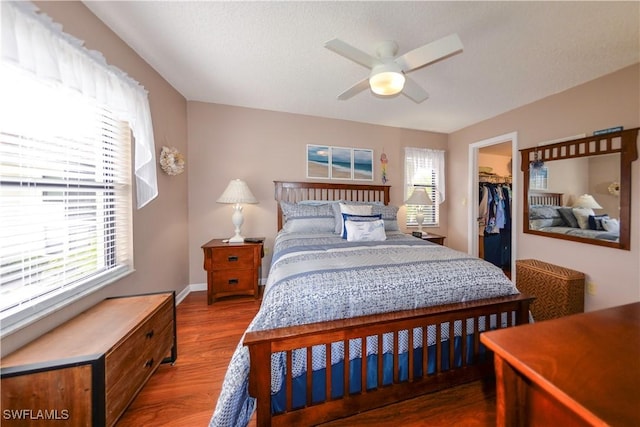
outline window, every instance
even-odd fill
[[[2,64],[3,78],[1,82],[0,115],[3,121],[0,136],[0,316],[3,335],[45,315],[63,302],[71,301],[130,272],[133,267],[131,221],[132,200],[131,189],[130,129],[127,123],[117,120],[110,110],[92,98],[58,84],[44,81],[15,67]]]
[[[415,148],[406,147],[405,150],[405,195],[404,200],[407,200],[413,192],[414,186],[424,186],[431,199],[434,203],[424,207],[423,211],[424,215],[424,221],[422,225],[436,227],[439,225],[439,205],[445,200],[444,181],[444,151],[438,150]],[[407,205],[406,214],[406,218],[407,226],[417,226],[416,218],[417,206],[413,205]]]

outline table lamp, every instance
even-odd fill
[[[258,203],[245,181],[238,179],[232,179],[229,183],[222,195],[217,199],[217,203],[234,204],[234,211],[232,217],[232,222],[235,228],[235,235],[229,239],[229,243],[240,243],[244,242],[244,238],[241,234],[241,228],[243,221],[242,204],[249,203],[254,204]]]
[[[426,191],[426,186],[414,185],[413,191],[409,198],[405,201],[405,205],[416,205],[416,220],[418,224],[418,232],[422,233],[422,226],[424,219],[424,214],[423,207],[427,205],[432,205],[433,203],[430,197]]]

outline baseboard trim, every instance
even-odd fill
[[[176,305],[180,304],[188,294],[192,292],[207,291],[207,284],[205,283],[199,283],[197,284],[191,284],[185,287],[182,291],[177,294],[176,299]]]

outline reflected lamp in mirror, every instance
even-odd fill
[[[433,202],[426,190],[426,186],[418,185],[414,185],[414,188],[409,198],[404,201],[405,205],[412,205],[416,206],[416,220],[418,224],[418,232],[422,233],[422,227],[424,220],[424,206],[433,204]]]
[[[244,242],[244,238],[241,234],[241,227],[244,221],[242,210],[242,204],[254,204],[258,203],[245,181],[239,179],[235,179],[230,181],[222,195],[217,199],[217,203],[232,204],[234,205],[234,211],[232,215],[232,222],[235,228],[235,233],[233,237],[229,238],[229,243],[240,243]]]
[[[577,198],[576,202],[574,203],[572,207],[579,208],[598,209],[602,209],[602,206],[599,204],[597,202],[592,195],[587,194],[583,194]]]

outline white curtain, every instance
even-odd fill
[[[435,179],[436,198],[435,203],[440,204],[445,201],[445,152],[441,150],[405,147],[405,159],[406,189],[412,189],[414,184],[427,185],[432,185],[431,178],[433,175]],[[405,201],[409,196],[411,194],[405,194]]]
[[[138,210],[156,197],[158,193],[155,162],[155,149],[152,124],[147,91],[137,82],[118,69],[107,64],[103,56],[99,52],[86,50],[81,41],[63,32],[61,26],[55,23],[47,16],[38,12],[37,7],[29,2],[9,2],[3,1],[1,5],[2,27],[2,59],[34,74],[43,79],[51,80],[95,99],[109,108],[117,115],[118,119],[128,122],[135,139],[135,169]]]

